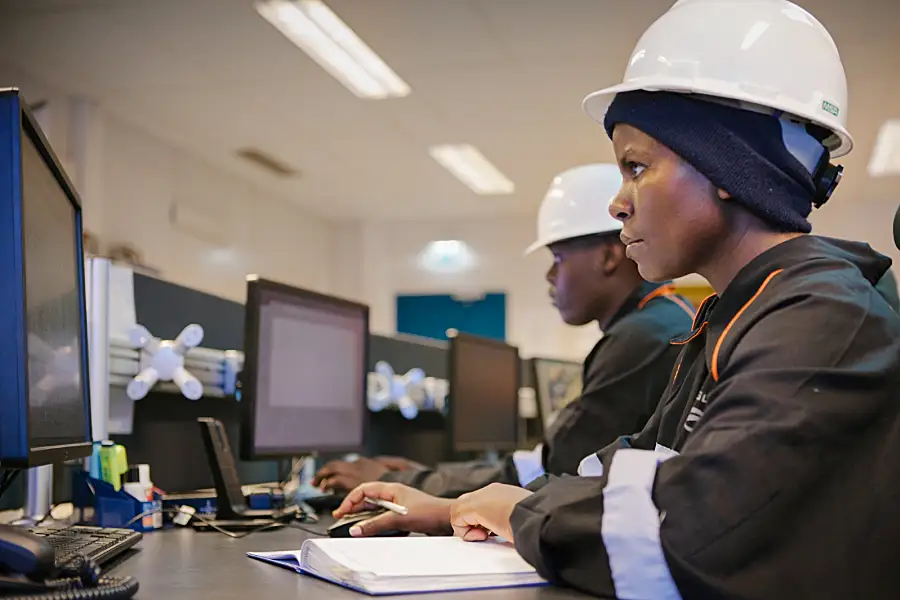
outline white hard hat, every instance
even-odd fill
[[[776,114],[782,112],[822,127],[834,134],[823,142],[835,158],[851,151],[853,141],[847,130],[847,86],[845,72],[835,43],[823,25],[805,10],[786,0],[679,0],[644,33],[631,55],[622,83],[591,94],[584,99],[584,108],[592,118],[602,123],[608,105],[615,94],[638,90],[692,93],[728,100],[750,109],[765,109]]]
[[[622,223],[611,216],[608,209],[610,202],[617,194],[622,184],[622,177],[617,166],[610,164],[590,164],[572,168],[556,176],[545,196],[540,208],[538,218],[538,238],[524,253],[528,254],[556,242],[587,235],[622,231]]]

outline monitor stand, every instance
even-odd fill
[[[243,494],[233,455],[224,425],[214,418],[202,417],[198,420],[215,486],[217,499],[216,519],[227,521],[257,519],[279,519],[292,518],[295,511],[264,510],[250,509]]]

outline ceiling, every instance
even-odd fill
[[[605,133],[584,115],[579,104],[585,94],[617,80],[640,33],[672,3],[665,0],[325,0],[413,89],[412,95],[398,100],[368,101],[358,99],[255,13],[250,0],[0,0],[0,60],[46,84],[94,98],[108,111],[258,185],[261,189],[329,218],[401,218],[434,219],[533,214],[554,173],[583,162],[613,159]],[[850,128],[857,142],[838,196],[854,198],[854,208],[865,202],[896,202],[897,178],[869,179],[865,170],[879,125],[888,118],[900,117],[900,3],[881,0],[800,0],[831,30],[842,53],[851,87]],[[517,185],[515,195],[478,197],[429,158],[427,145],[458,142],[473,143]],[[257,147],[301,172],[298,178],[281,180],[235,157],[237,148]]]

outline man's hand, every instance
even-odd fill
[[[454,502],[450,510],[450,521],[455,535],[467,541],[485,541],[492,533],[508,541],[513,542],[513,535],[510,525],[510,518],[515,507],[519,502],[530,496],[532,492],[516,486],[494,483],[476,491],[462,496]]]
[[[375,508],[365,502],[365,498],[380,499],[396,503],[408,509],[408,514],[404,516],[389,511],[366,521],[356,524],[350,531],[351,536],[356,537],[371,536],[383,531],[394,530],[407,531],[432,535],[452,535],[449,519],[451,500],[440,499],[405,485],[393,483],[372,482],[361,485],[349,493],[338,508],[333,513],[334,518],[341,518],[345,515]]]
[[[391,471],[399,471],[416,470],[414,471],[426,470],[428,467],[419,463],[403,457],[393,456],[377,456],[374,460]]]
[[[313,480],[313,484],[323,489],[340,491],[351,490],[364,483],[377,481],[390,469],[376,460],[362,457],[353,462],[349,462],[340,460],[330,461],[318,470]]]

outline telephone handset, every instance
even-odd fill
[[[55,563],[55,551],[46,540],[18,527],[0,524],[0,599],[12,594],[17,598],[32,600],[125,600],[137,593],[138,583],[132,577],[103,577],[97,564],[88,559],[79,560],[57,567]]]

